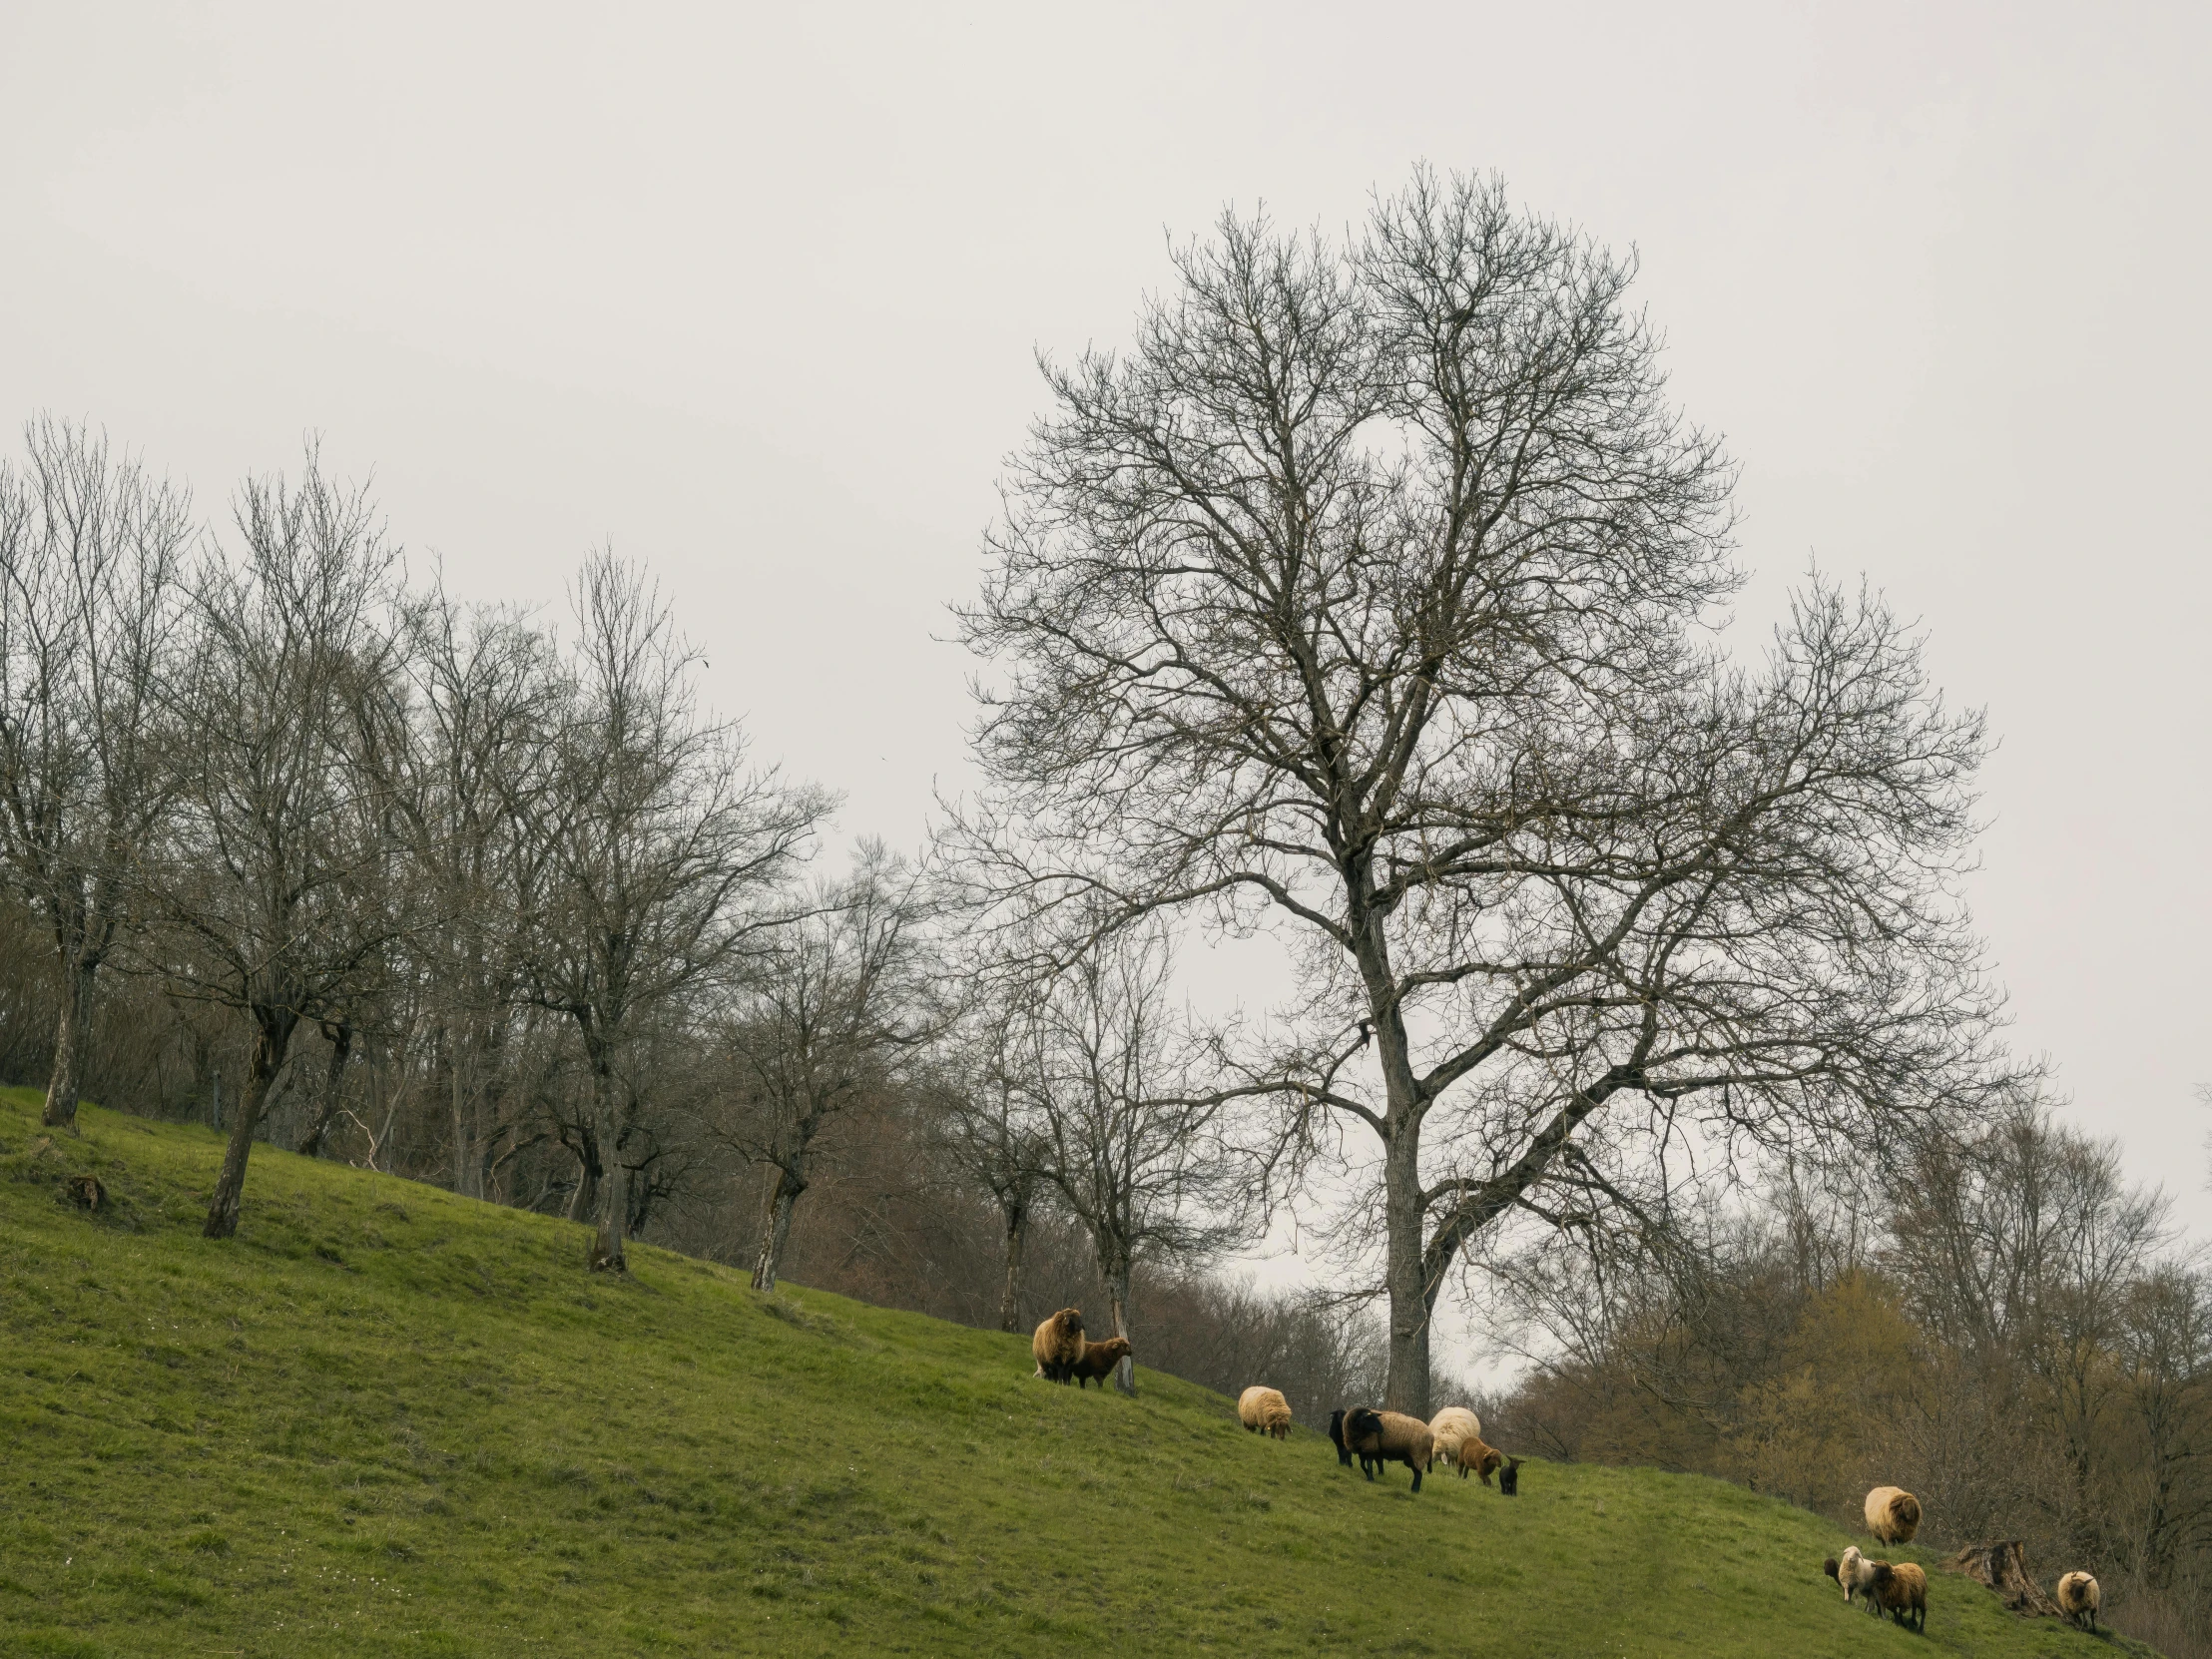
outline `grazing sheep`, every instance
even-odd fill
[[[1519,1456],[1508,1456],[1503,1459],[1503,1466],[1497,1469],[1497,1486],[1501,1494],[1509,1497],[1517,1495],[1517,1476],[1522,1460]],[[1499,1455],[1493,1451],[1492,1456]]]
[[[1280,1390],[1262,1385],[1253,1385],[1243,1391],[1238,1402],[1238,1412],[1241,1423],[1250,1432],[1266,1432],[1270,1438],[1288,1439],[1292,1423],[1292,1413],[1286,1397]]]
[[[1437,1412],[1429,1424],[1436,1458],[1458,1466],[1462,1478],[1468,1470],[1460,1462],[1459,1449],[1463,1443],[1471,1441],[1479,1444],[1480,1424],[1476,1413],[1464,1406],[1447,1406]]]
[[[1879,1542],[1892,1545],[1911,1541],[1916,1534],[1922,1518],[1922,1509],[1918,1499],[1912,1494],[1894,1486],[1878,1486],[1869,1492],[1865,1501],[1864,1512],[1868,1530]]]
[[[1870,1609],[1878,1615],[1887,1610],[1896,1624],[1905,1625],[1909,1613],[1914,1617],[1913,1629],[1925,1633],[1927,1614],[1927,1577],[1923,1568],[1913,1563],[1875,1562],[1868,1590]]]
[[[1033,1338],[1033,1355],[1037,1363],[1037,1374],[1048,1381],[1063,1382],[1069,1380],[1071,1368],[1081,1355],[1083,1344],[1083,1325],[1079,1310],[1071,1307],[1053,1314],[1037,1326]]]
[[[1078,1382],[1079,1389],[1090,1380],[1099,1380],[1103,1388],[1108,1378],[1122,1359],[1131,1353],[1131,1346],[1127,1339],[1116,1337],[1099,1344],[1083,1343],[1079,1355],[1069,1368],[1069,1374]]]
[[[2093,1631],[2096,1627],[2096,1616],[2101,1604],[2100,1588],[2096,1579],[2087,1572],[2075,1570],[2062,1575],[2055,1586],[2055,1597],[2060,1609],[2068,1619]]]
[[[1372,1463],[1402,1461],[1412,1470],[1412,1491],[1419,1491],[1423,1474],[1433,1459],[1433,1440],[1427,1424],[1419,1419],[1387,1410],[1379,1412],[1367,1407],[1355,1407],[1343,1419],[1344,1442],[1360,1454],[1369,1479],[1374,1479]]]
[[[1341,1466],[1351,1467],[1355,1452],[1347,1442],[1344,1429],[1347,1412],[1346,1408],[1339,1407],[1332,1412],[1328,1431],[1329,1436],[1336,1448]],[[1363,1457],[1362,1465],[1365,1470],[1367,1460]]]
[[[1856,1592],[1871,1590],[1876,1563],[1865,1558],[1855,1545],[1846,1549],[1841,1559],[1834,1563],[1835,1570],[1829,1575],[1836,1578],[1842,1588],[1847,1604],[1853,1600]]]

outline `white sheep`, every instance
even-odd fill
[[[1469,1440],[1480,1445],[1480,1422],[1475,1412],[1463,1406],[1446,1406],[1437,1412],[1429,1424],[1435,1456],[1459,1468],[1462,1476],[1467,1472],[1459,1457],[1460,1447]]]
[[[1898,1487],[1885,1485],[1874,1488],[1867,1495],[1864,1507],[1865,1520],[1870,1533],[1883,1544],[1895,1544],[1912,1541],[1922,1520],[1922,1508],[1916,1496]]]
[[[1240,1396],[1237,1408],[1241,1423],[1249,1432],[1265,1432],[1270,1438],[1285,1439],[1289,1438],[1293,1417],[1286,1396],[1277,1388],[1256,1384],[1245,1389]]]
[[[1832,1558],[1824,1562],[1824,1571],[1839,1582],[1848,1604],[1854,1599],[1855,1593],[1871,1590],[1876,1574],[1876,1564],[1864,1557],[1856,1545],[1847,1548],[1840,1560]]]
[[[2073,1622],[2094,1630],[2101,1601],[2100,1589],[2097,1580],[2087,1572],[2077,1570],[2066,1573],[2057,1580],[2055,1598],[2062,1612]]]

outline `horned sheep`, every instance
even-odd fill
[[[1237,1409],[1240,1421],[1249,1432],[1263,1432],[1273,1438],[1288,1439],[1292,1424],[1292,1412],[1286,1397],[1279,1389],[1257,1384],[1244,1389],[1240,1396]]]

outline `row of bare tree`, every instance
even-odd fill
[[[614,1270],[657,1204],[717,1192],[723,1238],[750,1240],[758,1286],[772,1289],[827,1133],[866,1102],[902,1101],[1003,1209],[1008,1319],[1030,1218],[1055,1208],[1090,1236],[1120,1331],[1138,1261],[1188,1258],[1246,1230],[1218,1105],[1193,1104],[1189,1047],[1158,936],[1109,938],[1038,978],[1031,958],[964,947],[942,913],[943,884],[911,861],[863,844],[842,876],[804,879],[831,798],[746,763],[740,733],[701,710],[688,649],[643,573],[603,553],[584,561],[566,639],[522,613],[409,589],[367,496],[332,479],[311,450],[297,476],[249,479],[223,536],[202,531],[185,496],[84,428],[40,422],[0,474],[0,860],[15,892],[18,933],[46,933],[57,994],[45,1121],[70,1126],[89,1074],[103,991],[119,982],[142,1061],[149,1010],[221,1116],[228,1143],[205,1223],[211,1238],[235,1233],[258,1138],[436,1177],[466,1195],[558,1203],[595,1226],[592,1266]],[[162,1085],[107,1056],[109,1098],[144,1105]],[[761,1188],[759,1229],[726,1213],[748,1181]]]
[[[1923,1498],[1930,1539],[1942,1544],[2020,1538],[2045,1581],[2074,1566],[2097,1573],[2120,1625],[2174,1655],[2212,1653],[2212,1283],[2199,1256],[2178,1246],[2164,1197],[2127,1184],[2113,1146],[2071,1131],[2040,1105],[2022,1104],[1969,1138],[1913,1142],[1852,1172],[1777,1168],[1745,1202],[1712,1205],[1645,1249],[1591,1234],[1576,1249],[1514,1252],[1486,1265],[1496,1313],[1542,1361],[1486,1419],[1497,1432],[1552,1455],[1668,1466],[1724,1475],[1828,1513],[1856,1530],[1861,1497],[1872,1484],[1903,1483]]]
[[[1387,1303],[1387,1403],[1428,1415],[1431,1321],[1454,1272],[1520,1229],[1648,1234],[1748,1158],[1852,1159],[1887,1137],[1964,1132],[2017,1092],[1961,899],[1983,728],[1935,695],[1913,638],[1876,599],[1813,583],[1756,665],[1723,654],[1732,466],[1668,401],[1656,337],[1627,299],[1633,264],[1508,203],[1499,185],[1420,172],[1343,244],[1234,218],[1177,255],[1177,282],[1144,309],[1132,348],[1047,367],[1050,408],[1011,465],[982,593],[962,618],[985,675],[978,794],[947,806],[927,860],[863,849],[846,877],[804,883],[830,798],[745,762],[739,734],[697,704],[690,654],[639,572],[601,554],[577,578],[571,634],[404,587],[369,502],[322,471],[247,483],[220,538],[197,531],[187,501],[82,433],[42,426],[0,485],[0,735],[6,869],[52,931],[65,997],[49,1111],[67,1120],[109,965],[251,1028],[209,1232],[235,1228],[249,1153],[274,1100],[307,1120],[295,1143],[381,1157],[423,1100],[444,1099],[446,1180],[596,1220],[595,1264],[619,1269],[627,1233],[754,1183],[758,1281],[771,1286],[830,1139],[868,1102],[921,1103],[999,1217],[1010,1314],[1027,1227],[1042,1205],[1086,1230],[1117,1330],[1143,1262],[1198,1258],[1298,1205],[1337,1249],[1345,1290]],[[1279,943],[1295,987],[1278,1006],[1203,1019],[1180,993],[1174,944],[1210,933]],[[320,1084],[297,1081],[302,1042],[323,1059]]]

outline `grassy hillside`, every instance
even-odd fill
[[[214,1136],[86,1109],[81,1139],[46,1137],[29,1091],[0,1091],[0,1654],[1037,1654],[1099,1644],[1118,1653],[1627,1655],[2083,1654],[2126,1647],[2007,1615],[1977,1586],[1936,1574],[1928,1642],[1847,1610],[1818,1563],[1849,1540],[1815,1517],[1712,1480],[1529,1463],[1517,1500],[1454,1479],[1367,1484],[1311,1433],[1279,1445],[1244,1435],[1221,1397],[1142,1370],[1137,1401],[1034,1382],[1025,1343],[800,1291],[762,1299],[729,1271],[645,1249],[628,1284],[586,1278],[582,1229],[278,1153],[257,1151],[240,1238],[211,1245],[196,1230],[220,1151]],[[66,1207],[59,1184],[80,1169],[99,1174],[114,1202],[99,1218]]]

